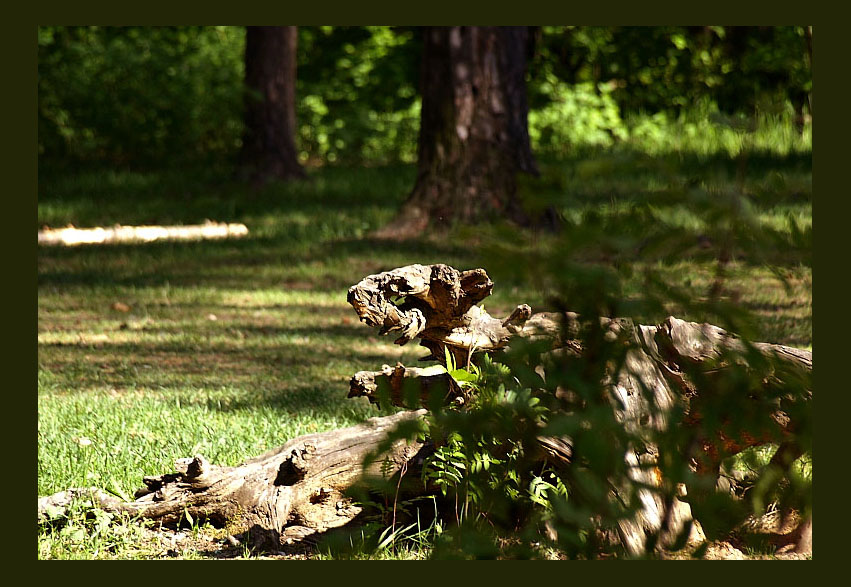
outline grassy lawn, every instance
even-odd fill
[[[412,363],[424,352],[413,345],[398,347],[360,323],[346,301],[346,289],[368,274],[412,263],[446,263],[461,269],[484,266],[497,286],[487,308],[497,316],[523,301],[540,308],[546,295],[493,262],[477,235],[460,230],[454,238],[426,238],[392,245],[371,240],[367,234],[389,220],[413,184],[416,170],[410,166],[372,168],[325,168],[312,172],[309,182],[252,192],[215,170],[147,173],[111,172],[43,172],[39,182],[38,226],[201,223],[206,219],[246,223],[251,233],[244,240],[38,249],[38,494],[45,495],[71,487],[96,486],[130,498],[144,476],[172,471],[174,459],[200,453],[216,464],[234,465],[299,435],[353,425],[377,413],[365,401],[345,399],[351,374],[397,361]],[[757,224],[784,231],[790,217],[807,229],[813,224],[811,155],[753,153],[744,171],[728,156],[647,155],[624,153],[586,156],[545,164],[542,179],[523,186],[525,197],[538,197],[559,206],[567,218],[579,218],[590,208],[612,217],[636,202],[648,204],[673,224],[692,228],[707,220],[697,210],[665,196],[700,185],[711,192],[738,189],[745,194]],[[756,314],[761,340],[812,348],[812,274],[809,254],[780,251],[767,264],[744,258],[728,263],[726,296]],[[127,521],[85,520],[82,514],[60,531],[39,531],[38,558],[207,558],[227,549],[217,531],[195,524],[169,541]],[[718,266],[714,259],[697,257],[656,262],[656,269],[672,282],[706,293]],[[252,556],[246,549],[230,548],[231,556]],[[626,291],[641,289],[638,279]]]

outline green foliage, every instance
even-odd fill
[[[527,432],[534,433],[540,425],[544,411],[529,389],[521,390],[505,387],[510,375],[509,369],[485,356],[479,366],[473,365],[467,368],[457,368],[449,361],[447,367],[451,375],[468,389],[473,400],[462,409],[455,406],[432,411],[425,419],[426,430],[418,432],[435,441],[436,446],[423,465],[421,477],[424,484],[438,493],[446,503],[452,504],[455,520],[465,526],[485,520],[489,523],[499,522],[514,514],[504,511],[506,498],[516,507],[530,507],[533,503],[546,507],[551,496],[566,493],[566,488],[549,468],[531,476],[521,473],[529,443]],[[439,550],[441,542],[453,538],[451,532],[437,541]],[[411,431],[399,430],[398,435],[410,437]],[[470,419],[475,419],[475,425],[468,425]]]
[[[299,42],[298,108],[300,157],[304,160],[327,161],[333,163],[415,161],[420,103],[417,87],[420,44],[416,32],[409,27],[326,27],[300,27]]]
[[[39,156],[43,163],[94,162],[135,167],[179,167],[190,162],[233,163],[240,148],[242,132],[244,27],[40,27],[39,34]],[[322,162],[413,161],[420,115],[417,91],[418,44],[413,30],[384,27],[300,27],[297,99],[298,141],[301,160]]]
[[[687,148],[703,149],[702,139],[718,129],[707,119],[720,113],[747,117],[762,124],[765,118],[783,118],[797,137],[811,132],[808,96],[813,86],[804,27],[541,27],[535,57],[529,62],[529,133],[538,156],[561,156],[579,149],[649,143],[659,152]],[[223,165],[234,163],[242,142],[244,27],[40,27],[38,31],[39,163],[55,165],[86,162],[131,167],[182,167],[188,162]],[[297,109],[299,158],[307,164],[374,164],[415,161],[420,120],[419,73],[422,45],[418,27],[310,27],[299,27]],[[737,152],[734,133],[718,134],[726,152]],[[802,148],[811,148],[811,136],[806,136]]]
[[[743,147],[738,132],[728,128],[730,121],[740,121],[759,129],[753,139],[759,147],[795,151],[811,149],[810,103],[807,98],[812,89],[811,67],[807,51],[805,27],[566,27],[541,27],[536,54],[529,67],[529,129],[535,151],[541,155],[561,156],[574,150],[595,146],[634,145],[653,153],[687,150],[706,154],[719,149],[735,156]],[[778,128],[790,129],[785,137],[775,134]]]
[[[544,410],[529,389],[519,391],[505,387],[511,374],[507,366],[492,361],[486,354],[480,366],[472,365],[464,369],[453,369],[449,373],[470,391],[473,401],[463,409],[437,410],[427,417],[430,438],[445,438],[423,464],[422,477],[425,485],[436,487],[445,498],[450,494],[464,507],[457,514],[459,519],[476,518],[487,515],[494,495],[505,495],[518,502],[534,503],[544,506],[548,506],[548,495],[565,491],[565,487],[550,470],[546,470],[528,479],[520,476],[516,466],[522,461],[525,449],[520,437],[503,438],[504,429],[471,429],[459,425],[458,415],[464,413],[483,413],[488,418],[493,411],[499,413],[499,423],[509,425],[513,422],[528,422],[534,426],[541,424]]]
[[[39,159],[142,165],[179,165],[192,161],[228,158],[240,144],[242,101],[242,53],[244,42],[242,30],[230,27],[40,27],[38,37]]]
[[[593,83],[582,83],[571,86],[551,75],[545,83],[541,84],[539,89],[551,97],[551,101],[544,106],[529,113],[529,131],[533,152],[556,156],[564,156],[571,148],[592,147],[607,147],[619,140],[626,139],[628,135],[617,105],[604,87],[602,92],[595,91]]]
[[[687,27],[668,26],[646,27],[625,26],[611,27],[565,27],[542,27],[538,50],[531,72],[530,87],[532,110],[549,98],[545,80],[553,75],[571,85],[590,82],[609,86],[612,97],[624,115],[645,112],[653,113],[667,111],[677,114],[703,99],[707,99],[725,112],[753,114],[780,106],[790,102],[800,109],[807,109],[806,94],[812,90],[812,76],[806,38],[806,26],[762,27],[725,27],[721,26]]]

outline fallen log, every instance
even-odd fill
[[[371,327],[380,326],[380,334],[401,331],[397,344],[405,344],[417,336],[431,353],[423,358],[446,365],[445,352],[459,365],[469,364],[475,353],[504,350],[515,340],[549,339],[555,348],[582,353],[581,342],[570,339],[580,330],[580,317],[572,313],[532,313],[529,305],[521,304],[504,320],[492,316],[476,304],[492,292],[493,284],[483,269],[460,272],[444,265],[413,265],[370,276],[349,289],[348,299],[362,321]],[[638,437],[652,430],[664,430],[674,415],[685,413],[684,426],[699,430],[706,410],[715,401],[712,383],[724,375],[726,359],[742,362],[751,350],[773,363],[773,368],[803,378],[811,396],[812,351],[765,343],[747,344],[719,327],[669,317],[659,325],[635,326],[628,320],[600,318],[600,324],[611,341],[628,331],[632,334],[624,367],[610,383],[618,402],[619,423]],[[464,398],[445,371],[425,371],[400,365],[377,372],[361,371],[350,382],[349,397],[365,396],[372,402],[387,401],[399,407],[428,406],[437,391],[449,402],[463,402]],[[640,488],[638,497],[644,505],[636,517],[619,522],[620,539],[629,554],[643,554],[647,535],[658,535],[657,546],[670,546],[692,518],[687,502],[662,498],[659,492]],[[774,426],[765,429],[763,434],[734,436],[719,428],[712,437],[695,432],[694,470],[718,474],[723,459],[746,449],[776,441],[796,428],[779,402],[769,415]],[[657,450],[649,441],[624,455],[633,481],[648,488],[661,486],[662,481],[652,466]],[[571,439],[539,437],[537,443],[555,465],[570,466],[574,454]],[[782,443],[772,464],[787,465],[803,452],[792,440]],[[702,540],[699,524],[694,524],[691,541]]]
[[[187,514],[282,544],[353,523],[362,509],[347,493],[353,486],[371,478],[398,478],[421,465],[428,443],[396,441],[388,446],[380,461],[370,460],[398,426],[423,416],[436,402],[464,407],[467,393],[442,366],[416,369],[399,364],[376,371],[360,371],[350,381],[349,397],[366,397],[373,402],[385,402],[411,410],[365,422],[359,426],[299,437],[274,450],[232,468],[209,464],[201,455],[179,461],[173,473],[147,478],[133,501],[120,500],[96,488],[74,489],[38,499],[38,523],[57,518],[73,499],[84,498],[103,509],[176,524]],[[418,337],[431,354],[426,357],[445,365],[447,353],[458,366],[469,363],[475,353],[502,351],[518,340],[545,340],[552,353],[583,353],[582,345],[572,339],[582,322],[575,314],[534,313],[522,303],[505,319],[494,318],[477,304],[490,295],[493,285],[483,268],[462,272],[444,265],[414,265],[367,277],[349,290],[348,299],[363,322],[380,330],[382,334],[397,333],[399,345]],[[730,351],[752,351],[772,359],[777,368],[802,375],[811,391],[812,352],[764,343],[749,345],[715,326],[691,323],[670,317],[658,325],[634,326],[627,320],[599,319],[607,338],[630,341],[624,366],[609,384],[618,402],[618,422],[639,437],[646,431],[666,429],[678,409],[687,415],[681,425],[698,427],[703,410],[714,402],[712,382],[724,369]],[[657,547],[669,546],[692,519],[688,502],[662,498],[662,492],[650,490],[664,483],[653,466],[656,448],[650,443],[629,449],[623,457],[637,485],[642,508],[636,516],[619,522],[619,538],[628,554],[642,555],[649,535],[658,535]],[[771,434],[732,442],[730,438],[699,438],[696,466],[712,471],[726,455],[778,436]],[[571,467],[574,456],[570,437],[538,437],[542,458],[559,467]],[[779,404],[772,408],[772,424],[781,433],[794,431],[796,424]],[[792,444],[781,447],[775,459],[787,466],[801,449]],[[802,530],[810,533],[800,543],[811,545],[811,519]],[[702,540],[699,524],[692,525],[692,540]],[[612,486],[614,494],[625,488]]]
[[[362,508],[347,495],[349,488],[372,477],[392,477],[414,460],[423,446],[419,443],[395,442],[379,459],[364,466],[366,458],[374,453],[400,423],[421,417],[425,412],[421,410],[372,419],[354,427],[298,437],[275,449],[235,467],[224,467],[210,464],[201,455],[177,461],[175,472],[144,479],[145,487],[136,492],[135,501],[124,501],[96,488],[70,489],[38,500],[38,523],[44,523],[62,516],[72,501],[83,498],[107,512],[124,513],[169,524],[179,523],[187,515],[227,527],[233,533],[249,531],[253,539],[270,544],[285,544],[347,524],[360,513]]]
[[[398,362],[394,368],[384,364],[381,371],[360,371],[351,378],[348,398],[365,397],[372,403],[380,405],[383,400],[390,405],[411,409],[426,407],[436,402],[444,406],[453,403],[464,404],[464,395],[460,387],[443,366],[425,368],[407,367]]]
[[[624,423],[633,423],[636,429],[651,427],[662,429],[667,425],[666,413],[678,405],[688,414],[684,425],[696,426],[701,420],[700,406],[711,390],[697,390],[687,375],[703,364],[717,373],[724,369],[717,361],[731,351],[742,354],[746,348],[740,339],[713,325],[689,322],[670,316],[660,325],[635,327],[636,345],[627,355],[627,364],[614,388],[623,405]],[[398,364],[392,368],[385,365],[381,371],[360,371],[351,378],[348,397],[367,397],[371,403],[379,403],[382,396],[394,406],[407,408],[426,407],[436,394],[442,396],[444,405],[454,402],[463,403],[463,392],[443,368],[413,368]],[[576,331],[577,315],[569,314],[559,317],[552,313],[526,316],[513,335],[506,335],[501,344],[485,345],[474,320],[455,319],[456,326],[428,341],[428,345],[442,345],[468,358],[472,353],[505,348],[512,338],[554,337],[554,332]],[[717,440],[727,448],[724,454],[717,450],[717,442],[704,441],[705,458],[696,463],[703,469],[719,468],[722,459],[751,447],[773,442],[777,435],[767,434],[763,437],[747,437],[738,441],[720,436]],[[812,370],[812,352],[781,345],[754,342],[753,349],[765,356],[796,370],[808,380]],[[507,322],[490,317],[480,308],[472,306],[467,313],[490,324]],[[785,434],[791,423],[779,406],[772,418]],[[613,334],[628,326],[627,321],[602,319],[603,323]],[[562,340],[561,344],[581,353],[578,341]],[[422,333],[435,333],[437,328],[429,325]],[[652,399],[643,392],[644,388],[652,390]],[[445,364],[443,355],[433,358]],[[464,334],[451,335],[463,330]]]

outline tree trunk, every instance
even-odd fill
[[[766,412],[760,433],[732,437],[719,428],[708,435],[701,425],[705,414],[721,401],[711,383],[722,376],[727,351],[746,358],[748,350],[776,362],[772,368],[782,373],[767,373],[766,386],[775,377],[801,377],[811,391],[812,352],[768,343],[754,343],[751,350],[739,339],[714,325],[691,323],[670,316],[659,325],[635,326],[629,320],[600,318],[601,324],[613,339],[622,333],[631,334],[634,342],[627,352],[625,366],[613,381],[620,423],[637,437],[648,441],[623,455],[634,484],[658,488],[663,482],[653,465],[658,451],[645,432],[655,429],[662,432],[684,410],[683,426],[693,430],[694,442],[694,458],[696,471],[717,476],[722,460],[748,448],[771,443],[780,443],[775,464],[784,470],[804,451],[794,440],[798,425],[781,404],[766,409],[753,397],[754,410]],[[483,268],[461,272],[445,265],[413,265],[370,276],[350,288],[347,298],[364,324],[380,328],[380,334],[401,333],[395,342],[403,345],[418,336],[431,354],[427,357],[445,364],[447,353],[459,366],[467,363],[474,352],[502,350],[517,338],[552,340],[555,352],[582,353],[580,342],[570,340],[577,330],[580,317],[572,313],[532,313],[528,305],[521,304],[505,319],[496,319],[476,304],[490,294],[493,285]],[[380,371],[361,371],[351,379],[349,397],[365,396],[372,402],[386,402],[408,409],[431,405],[435,401],[464,403],[467,399],[451,378],[437,369],[407,368],[399,364],[394,368],[386,366]],[[671,546],[692,518],[690,506],[679,499],[664,499],[659,493],[642,487],[638,492],[642,507],[636,516],[619,521],[620,539],[628,554],[642,555],[648,535],[658,536],[658,547]],[[571,466],[573,455],[571,439],[539,437],[537,441],[547,460],[557,467]],[[699,524],[692,525],[691,541],[703,539]],[[629,489],[614,486],[613,493]]]
[[[134,502],[125,502],[97,488],[67,490],[38,500],[38,522],[42,523],[61,515],[73,500],[83,498],[106,511],[120,512],[173,524],[189,516],[227,526],[233,533],[249,531],[255,540],[275,545],[296,541],[312,534],[343,526],[353,520],[361,511],[361,507],[352,501],[347,491],[370,477],[389,478],[404,471],[424,445],[396,442],[374,462],[365,463],[365,459],[377,452],[397,425],[425,414],[422,410],[373,419],[354,427],[298,437],[278,448],[235,467],[223,467],[209,464],[201,455],[175,462],[177,472],[143,479],[146,487],[137,491]]]
[[[296,26],[248,26],[246,30],[245,65],[245,126],[241,156],[242,166],[256,184],[261,184],[271,179],[285,180],[305,178],[305,173],[298,161],[295,143],[296,128],[295,101],[297,30]]]
[[[679,489],[679,497],[655,489],[666,483],[656,465],[659,450],[653,445],[653,430],[663,431],[674,422],[693,432],[694,448],[682,447],[695,457],[697,470],[715,472],[724,458],[752,446],[778,442],[781,446],[771,464],[785,469],[804,449],[796,444],[797,416],[808,417],[800,408],[786,413],[787,405],[762,402],[757,396],[742,400],[748,409],[764,412],[765,433],[734,439],[700,425],[704,410],[724,400],[712,383],[724,370],[727,350],[752,353],[738,355],[756,363],[769,356],[773,370],[763,375],[768,386],[773,378],[800,377],[809,392],[802,397],[807,410],[811,399],[812,352],[760,342],[748,347],[740,339],[713,325],[692,323],[670,317],[657,325],[634,325],[628,320],[599,319],[609,336],[631,335],[624,368],[609,382],[616,397],[617,420],[643,446],[627,448],[623,457],[642,506],[635,516],[618,521],[618,536],[627,554],[643,555],[650,535],[656,548],[669,547],[693,520],[690,506],[682,499],[688,488]],[[427,443],[388,442],[389,435],[399,425],[426,414],[422,409],[373,419],[359,426],[296,438],[281,447],[236,467],[215,467],[199,456],[178,462],[178,472],[144,479],[145,486],[132,502],[125,502],[97,489],[75,489],[38,499],[39,524],[60,515],[73,499],[86,497],[101,508],[174,523],[188,514],[268,537],[277,545],[352,523],[361,510],[347,491],[368,478],[389,478],[396,488],[407,471],[417,471],[430,448]],[[460,365],[478,351],[500,351],[519,338],[553,340],[553,353],[582,353],[582,346],[571,339],[581,318],[574,314],[538,313],[521,303],[505,320],[492,317],[477,304],[490,294],[493,284],[483,269],[460,271],[445,265],[413,265],[366,277],[348,290],[348,300],[364,323],[381,329],[381,334],[400,333],[397,343],[404,344],[418,337],[434,358],[445,364],[447,353]],[[412,409],[454,402],[463,405],[468,397],[442,367],[407,368],[400,364],[377,371],[360,371],[351,379],[349,395]],[[539,459],[561,468],[571,467],[574,457],[571,438],[538,436]],[[798,550],[812,549],[811,514],[799,531]],[[613,500],[632,490],[610,481]],[[704,539],[698,522],[691,526],[691,541]]]
[[[538,175],[537,166],[531,151],[527,125],[528,108],[525,83],[526,57],[530,35],[527,27],[424,27],[424,48],[422,74],[422,105],[418,152],[418,177],[412,192],[404,204],[396,220],[376,233],[379,237],[400,238],[416,235],[428,227],[439,228],[458,222],[471,222],[498,217],[525,223],[529,220],[517,199],[516,174],[521,172]]]

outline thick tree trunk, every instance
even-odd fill
[[[529,220],[517,200],[515,175],[520,172],[537,174],[537,166],[532,155],[527,127],[528,109],[525,82],[526,60],[529,38],[528,27],[424,27],[424,49],[422,73],[422,104],[419,143],[418,177],[414,189],[404,204],[398,218],[376,234],[381,237],[406,237],[420,233],[427,227],[445,227],[454,222],[470,222],[498,217],[524,222]]]
[[[255,183],[263,183],[271,179],[286,180],[304,178],[306,173],[298,161],[295,144],[296,126],[295,103],[297,26],[248,26],[246,30],[245,69],[245,127],[241,157],[243,167]]]

